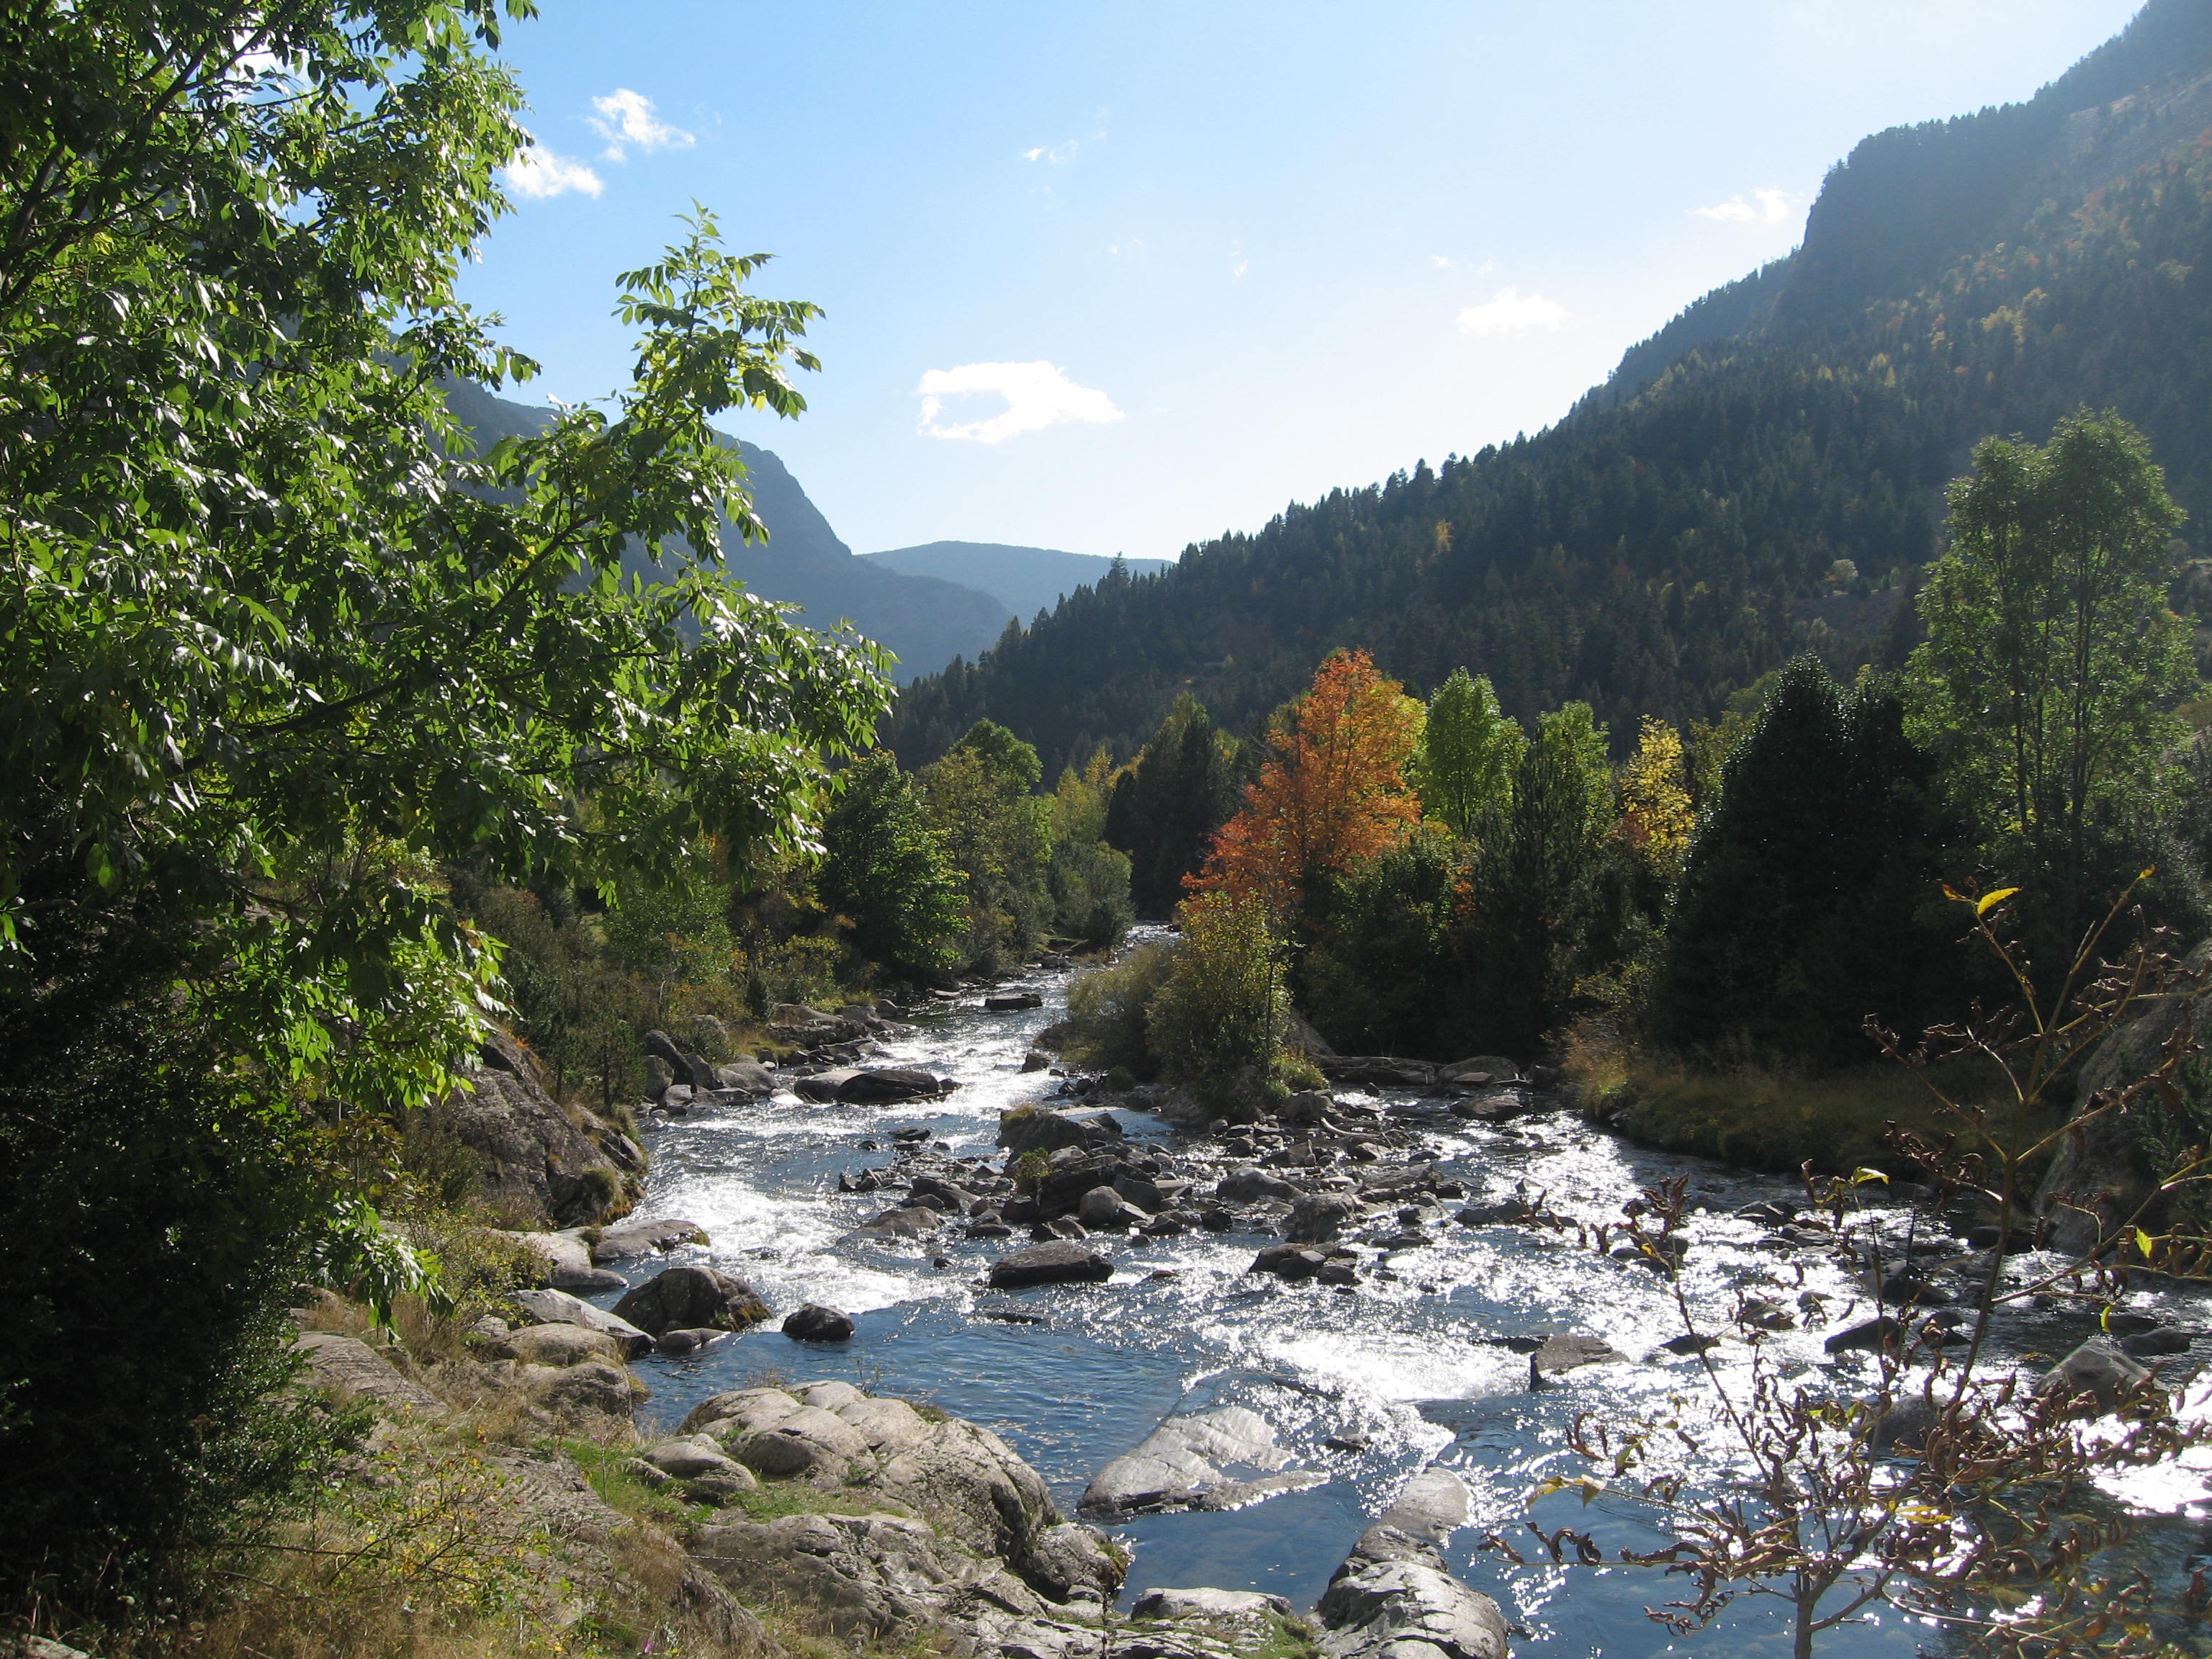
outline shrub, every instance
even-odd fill
[[[1462,979],[1450,936],[1461,867],[1450,842],[1432,826],[1424,825],[1404,843],[1357,867],[1329,896],[1327,919],[1300,966],[1301,1001],[1319,1030],[1344,1053],[1418,1054],[1434,1047],[1444,1025],[1447,1002]]]
[[[1133,1079],[1150,1079],[1158,1071],[1147,1030],[1147,1008],[1172,971],[1178,945],[1168,941],[1139,945],[1118,959],[1079,975],[1069,987],[1065,1054],[1077,1064],[1109,1071],[1125,1070]]]
[[[1246,1071],[1270,1079],[1283,1059],[1289,1004],[1279,946],[1265,902],[1257,898],[1218,890],[1188,900],[1179,912],[1184,934],[1168,976],[1147,1006],[1149,1042],[1167,1079],[1214,1091]]]

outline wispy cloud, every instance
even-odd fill
[[[1522,295],[1514,287],[1501,288],[1489,302],[1462,310],[1456,321],[1462,334],[1486,337],[1556,329],[1571,316],[1565,307],[1536,294]]]
[[[1764,188],[1750,191],[1748,197],[1741,194],[1724,203],[1690,210],[1696,216],[1729,223],[1774,225],[1785,222],[1800,201],[1795,195],[1781,189]]]
[[[1081,140],[1072,138],[1054,145],[1033,147],[1022,152],[1023,159],[1031,162],[1042,162],[1050,165],[1061,165],[1073,160],[1080,147]]]
[[[1122,420],[1123,415],[1105,392],[1072,382],[1060,368],[1046,361],[1023,362],[982,362],[924,373],[916,390],[921,398],[919,431],[932,437],[995,444],[1018,435],[1065,423],[1100,423]],[[948,423],[941,422],[946,398],[979,395],[1000,397],[1006,407],[989,418]]]
[[[630,146],[644,152],[690,148],[696,143],[695,136],[659,118],[653,100],[629,88],[618,88],[611,94],[593,98],[592,101],[599,114],[587,118],[594,130],[610,142],[601,158],[614,162],[625,161]]]
[[[562,156],[543,146],[533,144],[502,170],[507,186],[518,194],[534,199],[550,199],[574,191],[597,198],[602,192],[603,182],[587,164]]]

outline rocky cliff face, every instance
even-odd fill
[[[503,1032],[483,1043],[481,1063],[464,1070],[460,1088],[429,1114],[431,1131],[445,1140],[471,1175],[478,1195],[515,1222],[565,1228],[595,1224],[628,1212],[642,1190],[646,1158],[642,1150],[618,1127],[580,1109],[564,1109],[551,1098],[535,1058]]]

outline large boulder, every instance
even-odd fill
[[[757,1097],[764,1097],[775,1093],[776,1084],[773,1073],[757,1060],[740,1059],[713,1068],[717,1089],[732,1091]]]
[[[564,1109],[551,1099],[535,1058],[505,1034],[495,1034],[480,1047],[480,1063],[460,1070],[458,1088],[431,1111],[434,1129],[463,1150],[478,1193],[495,1208],[538,1218],[548,1229],[591,1224],[627,1210],[642,1188],[644,1152],[621,1131],[580,1108]]]
[[[945,1084],[932,1073],[915,1067],[882,1067],[853,1072],[839,1086],[835,1096],[842,1103],[860,1104],[886,1104],[938,1097],[945,1092]]]
[[[1271,1614],[1286,1618],[1292,1614],[1291,1604],[1283,1596],[1256,1591],[1233,1591],[1206,1587],[1182,1589],[1156,1589],[1146,1591],[1135,1601],[1130,1612],[1133,1618],[1156,1620],[1211,1619],[1242,1619]]]
[[[2116,1408],[2122,1397],[2151,1378],[2148,1369],[2102,1338],[2091,1338],[2069,1352],[2038,1382],[2036,1392],[2085,1396],[2094,1400],[2099,1411],[2108,1413]]]
[[[1234,1166],[1223,1175],[1215,1189],[1215,1196],[1225,1203],[1243,1204],[1267,1199],[1293,1200],[1302,1195],[1303,1189],[1286,1180],[1251,1164]]]
[[[1364,1534],[1334,1577],[1316,1609],[1325,1631],[1319,1645],[1328,1659],[1508,1659],[1508,1629],[1495,1601],[1453,1578],[1432,1544],[1413,1535],[1379,1523]]]
[[[653,1348],[653,1336],[617,1313],[609,1313],[567,1292],[551,1290],[514,1291],[511,1298],[538,1322],[573,1324],[611,1337],[628,1357],[635,1357]]]
[[[1339,1237],[1341,1228],[1358,1214],[1362,1206],[1358,1200],[1340,1194],[1322,1194],[1301,1197],[1293,1202],[1285,1229],[1285,1237],[1292,1243],[1305,1244],[1332,1242]]]
[[[629,1218],[600,1229],[591,1249],[592,1261],[599,1264],[665,1252],[685,1244],[708,1244],[710,1241],[707,1231],[696,1222],[682,1218]]]
[[[295,1339],[295,1350],[304,1363],[307,1378],[313,1385],[368,1401],[386,1413],[438,1416],[445,1413],[444,1403],[422,1385],[402,1375],[366,1344],[355,1338],[331,1332],[304,1332]]]
[[[1430,1062],[1395,1056],[1330,1056],[1316,1057],[1315,1063],[1330,1082],[1364,1088],[1425,1089],[1435,1085],[1437,1068]]]
[[[817,1343],[835,1343],[850,1340],[857,1331],[854,1320],[843,1312],[818,1304],[807,1304],[787,1316],[781,1328],[784,1334],[795,1340]]]
[[[1076,1282],[1099,1283],[1110,1279],[1114,1268],[1110,1260],[1077,1241],[1058,1240],[1010,1253],[992,1265],[988,1280],[993,1288],[1004,1289],[1054,1283]]]
[[[659,1060],[670,1070],[675,1082],[690,1085],[695,1091],[709,1091],[720,1087],[714,1068],[703,1056],[681,1049],[666,1033],[654,1029],[645,1033],[641,1042],[648,1058]]]
[[[1073,1115],[1046,1108],[1024,1105],[1001,1115],[997,1143],[1013,1158],[1036,1150],[1048,1155],[1064,1147],[1091,1148],[1122,1139],[1123,1131],[1110,1111]]]
[[[564,1322],[529,1326],[511,1333],[496,1346],[509,1357],[536,1365],[563,1367],[594,1361],[618,1364],[627,1358],[626,1346],[611,1334]]]
[[[2131,1108],[2092,1119],[2063,1140],[2034,1200],[2050,1246],[2079,1255],[2108,1243],[2130,1227],[2132,1218],[2149,1206],[2146,1218],[2154,1230],[2166,1220],[2157,1195],[2160,1177],[2141,1155],[2140,1146],[2146,1127],[2142,1112]],[[2106,1037],[2082,1070],[2075,1097],[2077,1111],[2156,1069],[2166,1045],[2187,1016],[2200,1037],[2212,1028],[2212,983],[2192,997],[2146,999],[2136,1013]],[[2191,953],[2187,965],[2196,972],[2212,968],[2212,940]]]
[[[499,1235],[515,1243],[536,1261],[541,1286],[583,1294],[627,1288],[627,1281],[618,1274],[593,1265],[593,1248],[574,1231],[554,1232],[505,1233]]]
[[[676,1328],[743,1329],[769,1317],[769,1310],[748,1282],[708,1267],[687,1266],[668,1268],[622,1297],[613,1310],[616,1316],[655,1335]]]
[[[1227,1405],[1201,1413],[1173,1414],[1163,1420],[1140,1444],[1101,1468],[1088,1484],[1078,1506],[1085,1513],[1109,1519],[1159,1510],[1239,1506],[1275,1493],[1322,1484],[1328,1477],[1316,1471],[1285,1469],[1290,1457],[1276,1443],[1273,1426],[1255,1411]],[[1240,1467],[1257,1472],[1247,1476],[1232,1475],[1229,1471]]]

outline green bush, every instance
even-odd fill
[[[1299,965],[1300,1000],[1317,1029],[1342,1053],[1418,1054],[1430,1051],[1444,1035],[1448,1006],[1464,978],[1450,937],[1462,862],[1449,838],[1426,827],[1404,843],[1358,866],[1328,894],[1319,934]]]
[[[1072,983],[1068,993],[1067,1035],[1064,1052],[1073,1063],[1107,1071],[1123,1070],[1134,1080],[1148,1080],[1158,1072],[1147,1030],[1147,1008],[1170,977],[1179,946],[1171,942],[1156,942],[1137,947],[1114,962],[1086,971]]]
[[[1212,891],[1185,902],[1179,913],[1184,933],[1165,981],[1152,999],[1147,1009],[1149,1043],[1166,1079],[1213,1092],[1248,1071],[1272,1079],[1283,1057],[1290,1006],[1279,950],[1265,903],[1255,898]]]

